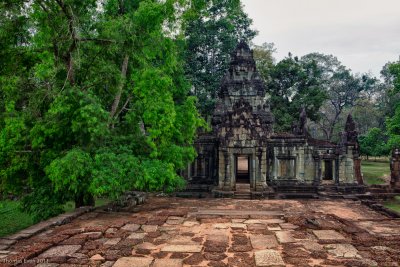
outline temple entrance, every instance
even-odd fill
[[[331,160],[324,160],[323,178],[323,180],[333,180],[333,161]]]
[[[236,183],[243,183],[250,184],[250,179],[249,160],[249,156],[237,156],[236,159]]]

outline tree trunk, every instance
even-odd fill
[[[120,84],[119,85],[118,90],[115,96],[112,106],[110,114],[110,118],[111,122],[113,120],[120,102],[122,93],[126,78],[127,70],[129,60],[129,56],[127,55],[125,55],[121,69],[121,76],[122,80]]]
[[[95,206],[95,200],[93,196],[94,195],[81,193],[75,197],[75,208],[78,208],[86,206]]]
[[[67,61],[67,78],[71,86],[73,86],[75,83],[75,76],[74,63],[72,53],[71,51],[69,54],[69,57]]]

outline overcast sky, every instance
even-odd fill
[[[377,77],[385,62],[398,60],[400,53],[400,0],[242,0],[245,10],[253,21],[253,27],[259,31],[259,35],[255,38],[254,43],[259,44],[266,42],[274,42],[277,49],[275,56],[279,61],[290,52],[295,55],[301,56],[311,52],[319,52],[336,56],[344,65],[356,72],[372,72]]]

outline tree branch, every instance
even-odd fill
[[[123,89],[123,88],[125,84],[126,77],[129,59],[129,56],[126,54],[124,57],[124,58],[121,69],[121,79],[122,79],[119,85],[119,87],[114,99],[111,109],[110,113],[110,117],[111,121],[114,119],[117,109],[119,105]]]
[[[121,112],[125,110],[126,110],[126,108],[129,103],[131,99],[131,95],[129,95],[126,101],[123,106],[120,110],[115,116],[115,118],[118,118]]]
[[[74,28],[74,21],[73,12],[68,10],[68,8],[63,1],[64,0],[55,0],[56,2],[59,6],[67,19],[68,23],[68,28],[70,36],[72,40],[71,46],[70,44],[65,60],[66,66],[68,71],[67,74],[67,79],[72,86],[73,84],[74,86],[75,82],[74,63],[72,54],[76,48],[77,47],[78,39],[76,32]]]

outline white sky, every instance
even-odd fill
[[[289,52],[299,57],[311,52],[317,52],[334,55],[346,66],[356,72],[370,72],[379,77],[379,73],[386,62],[398,60],[400,55],[400,0],[242,0],[246,12],[253,21],[253,27],[259,31],[259,35],[255,38],[254,43],[259,45],[265,42],[274,42],[277,49],[275,56],[277,60],[284,58]]]

